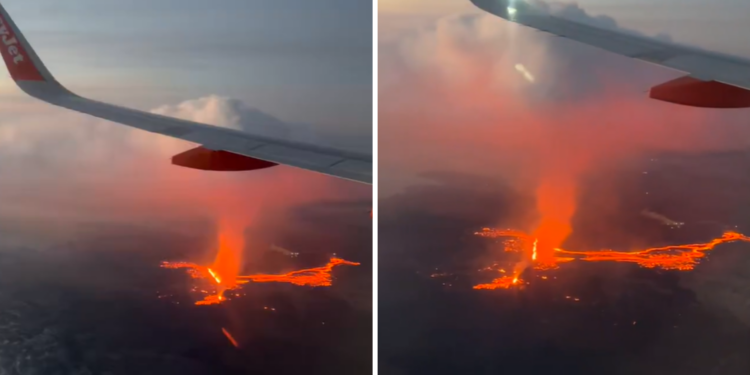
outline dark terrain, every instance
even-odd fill
[[[253,271],[271,272],[323,265],[331,254],[362,263],[360,267],[340,267],[334,270],[334,285],[329,288],[313,288],[274,283],[245,285],[242,291],[246,295],[220,305],[196,306],[192,303],[201,297],[189,291],[197,283],[182,270],[168,270],[158,267],[162,260],[199,260],[214,237],[210,223],[200,220],[190,223],[166,223],[158,227],[139,224],[80,224],[74,240],[42,248],[18,245],[25,241],[11,238],[22,227],[10,219],[3,219],[3,240],[0,253],[0,374],[236,374],[259,373],[292,374],[357,374],[371,372],[371,230],[368,214],[370,202],[337,203],[333,202],[299,207],[291,212],[287,225],[272,231],[262,225],[248,230],[254,260]],[[299,258],[292,259],[268,250],[273,243],[300,252]],[[222,327],[228,329],[239,343],[239,348],[234,348],[221,332]],[[34,233],[33,222],[24,222],[25,235]]]
[[[523,277],[531,282],[525,290],[472,290],[471,286],[494,278],[476,270],[504,257],[489,240],[471,235],[483,226],[513,226],[534,207],[533,195],[512,190],[501,181],[452,173],[431,173],[434,184],[410,187],[402,193],[380,201],[379,248],[379,359],[382,374],[712,374],[743,375],[750,372],[750,244],[742,242],[719,246],[692,272],[654,270],[623,263],[573,263],[545,273],[550,278],[542,282],[539,271],[527,271]],[[750,155],[742,152],[704,155],[657,155],[608,166],[583,177],[578,208],[573,221],[574,233],[563,246],[568,249],[611,248],[625,250],[639,247],[710,241],[728,228],[750,234]],[[687,224],[674,230],[640,214],[646,208]],[[430,278],[434,272],[449,273],[446,277]]]

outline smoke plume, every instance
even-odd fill
[[[431,26],[404,33],[402,37],[380,46],[380,135],[381,195],[404,184],[395,177],[407,171],[456,170],[504,178],[520,188],[536,193],[539,218],[529,230],[539,235],[547,248],[560,246],[571,231],[571,220],[576,210],[579,182],[582,176],[598,167],[655,151],[704,152],[746,148],[750,133],[734,112],[690,108],[649,100],[645,94],[649,87],[677,77],[682,73],[655,67],[535,31],[486,14],[466,14],[441,18]],[[576,5],[547,5],[549,11],[603,27],[619,28],[615,20],[605,16],[592,17]]]

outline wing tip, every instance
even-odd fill
[[[22,81],[35,81],[39,82],[54,81],[52,77],[35,54],[33,50],[13,21],[4,7],[0,3],[0,53],[12,78],[17,82]]]

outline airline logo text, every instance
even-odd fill
[[[16,38],[8,29],[7,25],[3,21],[0,17],[0,34],[3,45],[6,49],[9,54],[13,59],[14,64],[18,65],[19,63],[24,61],[24,56],[20,52],[17,46],[18,42]]]

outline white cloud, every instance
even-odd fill
[[[0,121],[0,200],[0,216],[20,217],[24,215],[49,217],[54,212],[67,217],[108,218],[130,214],[152,219],[156,216],[211,215],[239,210],[247,215],[261,207],[278,207],[302,200],[335,194],[325,188],[330,185],[328,177],[283,166],[245,173],[208,172],[173,166],[170,160],[171,156],[196,146],[189,142],[124,126],[40,103],[23,110],[7,111]],[[158,113],[188,120],[241,129],[251,127],[258,132],[281,134],[292,127],[234,99],[212,95],[154,109]],[[248,194],[264,198],[260,200],[247,200]]]
[[[230,98],[212,95],[196,99],[184,101],[176,105],[164,105],[150,111],[154,113],[207,124],[209,124],[242,130],[240,124],[241,120],[239,108],[241,104],[237,101]]]
[[[209,95],[198,99],[185,101],[176,105],[164,105],[154,109],[150,112],[159,114],[207,124],[226,127],[244,131],[250,133],[281,139],[293,140],[311,143],[316,143],[316,138],[311,127],[306,125],[286,123],[271,115],[251,107],[238,99],[215,95]]]
[[[58,169],[64,166],[79,168],[86,166],[99,166],[142,156],[166,158],[189,148],[195,144],[170,137],[151,133],[29,100],[32,104],[19,111],[5,111],[5,119],[0,121],[0,170],[10,164],[23,164],[33,159],[36,166]],[[207,124],[226,127],[277,138],[311,142],[315,142],[315,137],[308,127],[288,124],[232,98],[209,95],[205,97],[186,101],[173,105],[162,105],[150,111],[154,113]]]

